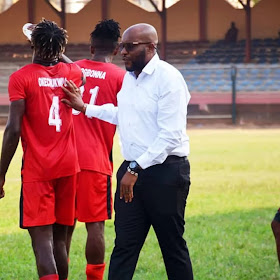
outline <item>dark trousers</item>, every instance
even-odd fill
[[[171,156],[162,164],[153,166],[139,172],[138,180],[134,187],[134,197],[131,203],[126,203],[119,198],[120,190],[120,181],[126,171],[128,165],[127,161],[123,162],[117,173],[117,187],[114,206],[115,210],[115,229],[116,233],[115,246],[111,256],[108,280],[125,280],[132,279],[140,252],[151,225],[153,227],[157,237],[163,257],[168,277],[171,280],[193,280],[192,266],[187,246],[183,237],[185,221],[184,220],[186,201],[189,192],[190,180],[190,167],[187,158],[182,158]]]

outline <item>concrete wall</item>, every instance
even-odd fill
[[[27,0],[20,0],[9,9],[4,12],[5,13],[0,14],[0,23],[1,29],[0,44],[9,43],[13,44],[17,43],[21,44],[26,42],[26,39],[22,32],[22,27],[28,20],[28,13]],[[39,22],[42,17],[58,22],[59,22],[59,18],[47,4],[42,0],[37,0],[35,6],[35,22]]]
[[[207,8],[208,12],[207,25],[208,25],[207,32],[207,36],[210,41],[216,40],[223,39],[225,34],[229,28],[232,21],[234,21],[239,31],[238,34],[238,39],[245,38],[245,11],[241,10],[234,9],[229,3],[223,0],[208,0]]]
[[[199,40],[199,13],[198,0],[182,0],[177,3],[167,10],[167,37],[168,41]],[[238,39],[245,39],[245,12],[242,10],[237,10],[223,0],[207,0],[207,34],[208,40],[212,41],[225,38],[223,37],[229,27],[231,21],[235,21],[236,25],[239,30]],[[89,35],[95,25],[101,18],[101,0],[92,0],[78,14],[68,14],[66,18],[66,24],[70,43],[89,43]],[[280,19],[279,15],[280,7],[280,0],[263,0],[252,9],[252,37],[256,38],[277,37],[280,26]],[[21,0],[9,9],[0,15],[0,23],[1,29],[0,44],[11,43],[13,44],[18,43],[22,44],[26,42],[25,38],[22,33],[22,27],[28,20],[27,0]],[[160,18],[158,14],[147,12],[133,5],[125,0],[109,0],[108,18],[113,18],[119,22],[123,31],[130,25],[141,22],[146,22],[155,26],[158,31],[160,37]],[[54,20],[60,25],[60,19],[53,10],[46,4],[44,0],[36,0],[34,9],[35,13],[35,21],[38,22],[43,17],[50,20]]]
[[[280,31],[280,15],[279,17],[280,9],[280,1],[278,0],[263,0],[257,4],[254,9],[254,13],[252,15],[252,24],[253,22],[252,35],[254,37],[259,38],[278,37],[278,31]]]

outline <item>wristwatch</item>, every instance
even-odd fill
[[[135,161],[131,161],[129,164],[128,168],[127,166],[127,171],[131,174],[137,177],[138,176],[138,172],[141,168],[137,162]]]

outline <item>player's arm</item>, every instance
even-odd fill
[[[63,98],[61,101],[74,109],[83,113],[88,117],[90,118],[94,117],[112,124],[118,125],[118,107],[117,107],[110,103],[101,105],[86,104],[83,100],[81,95],[80,90],[75,84],[73,81],[66,81],[67,87],[62,86],[63,91],[66,93],[67,98]]]
[[[22,120],[24,114],[25,108],[25,99],[21,99],[11,102],[9,115],[3,138],[0,165],[0,198],[4,197],[5,193],[3,188],[5,181],[5,176],[11,161],[13,157],[18,145],[21,132],[21,128]]]

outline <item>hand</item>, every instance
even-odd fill
[[[5,192],[3,186],[4,188],[5,181],[5,177],[4,176],[0,176],[0,199],[4,197],[5,196]]]
[[[67,88],[63,86],[62,87],[63,91],[64,91],[68,98],[68,99],[63,98],[61,101],[74,109],[82,112],[85,113],[85,105],[82,99],[81,92],[80,94],[80,89],[77,87],[73,81],[66,81],[67,85]]]
[[[133,187],[135,184],[137,180],[137,176],[130,174],[132,173],[126,172],[121,180],[120,185],[120,199],[122,199],[124,197],[126,203],[129,202],[131,202],[133,198]]]

